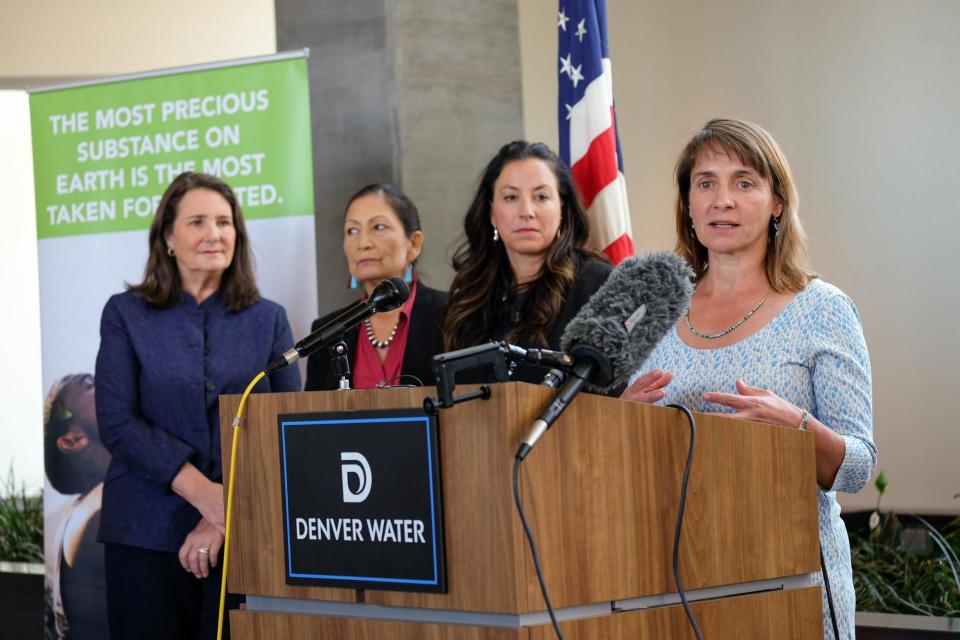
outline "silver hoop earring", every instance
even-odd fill
[[[494,227],[493,230],[493,241],[498,243],[499,239],[499,235],[498,231],[496,227]]]
[[[168,246],[166,251],[168,256],[170,257],[174,257],[175,255],[175,253],[172,247]]]

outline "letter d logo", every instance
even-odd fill
[[[372,484],[372,473],[367,459],[360,452],[341,452],[342,469],[342,482],[343,502],[348,503],[361,503],[368,497]],[[358,480],[358,488],[355,493],[350,487],[350,475],[355,475]]]

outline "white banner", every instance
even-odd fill
[[[39,266],[46,477],[44,496],[47,612],[46,637],[110,637],[106,628],[102,545],[96,542],[103,474],[91,479],[92,464],[105,471],[103,456],[108,456],[98,438],[54,433],[73,417],[92,415],[94,394],[75,391],[96,384],[92,379],[99,342],[100,315],[109,296],[143,280],[148,251],[148,229],[159,197],[173,177],[184,170],[213,172],[235,188],[242,206],[256,264],[256,280],[262,296],[285,306],[295,336],[306,335],[317,310],[309,97],[305,52],[169,71],[38,92],[31,95]],[[77,420],[80,430],[92,427]]]

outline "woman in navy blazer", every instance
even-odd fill
[[[418,212],[413,202],[394,185],[378,183],[361,188],[349,201],[344,217],[344,252],[354,285],[367,295],[384,279],[401,276],[411,284],[411,296],[406,303],[394,311],[375,314],[360,326],[347,331],[344,337],[351,367],[351,386],[357,388],[409,384],[430,386],[435,383],[430,365],[431,357],[443,351],[441,325],[448,294],[425,286],[416,276],[415,264],[421,252],[424,238]],[[309,357],[305,390],[333,390],[339,388],[339,379],[333,370],[328,352],[324,349]],[[344,310],[340,309],[314,322],[314,330]]]
[[[102,440],[112,455],[104,486],[99,540],[104,543],[108,616],[112,638],[214,638],[216,633],[220,582],[218,560],[224,538],[224,508],[218,406],[218,395],[242,393],[249,381],[294,342],[283,307],[260,297],[254,280],[248,240],[240,207],[230,186],[212,176],[189,172],[177,176],[163,195],[149,233],[149,254],[143,282],[109,299],[102,314],[100,347],[96,365],[98,422]],[[298,369],[290,367],[259,383],[254,391],[296,391],[300,385]]]

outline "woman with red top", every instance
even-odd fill
[[[392,277],[404,277],[412,290],[409,299],[397,310],[375,314],[345,334],[351,373],[351,388],[370,388],[402,384],[431,386],[435,383],[430,364],[431,357],[443,351],[441,325],[448,294],[430,288],[416,280],[415,265],[423,246],[424,236],[416,206],[403,192],[389,184],[378,183],[365,186],[350,199],[345,213],[343,249],[353,281],[364,297],[369,296],[378,283]],[[333,390],[339,388],[339,380],[333,369],[328,351],[322,350],[309,357],[305,390]],[[340,309],[314,322],[314,330],[344,311]]]

